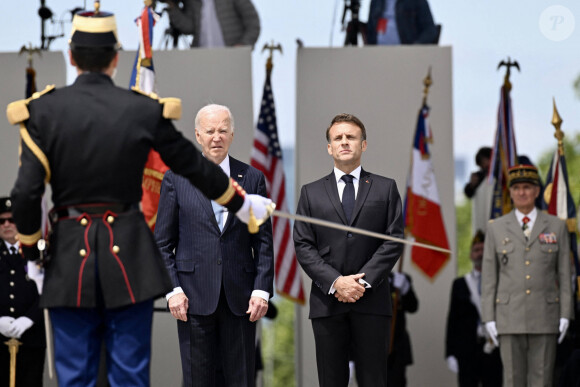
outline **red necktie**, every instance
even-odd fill
[[[530,218],[526,216],[524,216],[524,218],[522,220],[522,230],[526,231],[525,230],[529,227],[528,226],[527,224],[530,222]]]

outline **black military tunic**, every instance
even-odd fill
[[[196,148],[177,131],[170,120],[164,117],[164,102],[115,86],[108,75],[100,73],[82,73],[71,86],[53,91],[31,101],[28,106],[29,116],[21,125],[22,143],[21,166],[12,193],[13,213],[22,241],[40,232],[41,198],[46,180],[51,183],[53,201],[59,217],[51,237],[51,260],[46,267],[46,274],[41,303],[42,307],[95,307],[102,292],[104,307],[119,307],[158,297],[173,289],[151,233],[141,212],[135,208],[142,195],[141,187],[143,171],[150,149],[158,151],[164,161],[173,171],[186,177],[210,199],[220,198],[231,211],[238,211],[243,201],[242,196],[235,192],[229,179],[218,166],[206,160]]]
[[[24,316],[33,321],[33,325],[18,339],[22,344],[17,355],[17,372],[16,379],[17,385],[38,385],[38,380],[42,380],[44,365],[45,340],[44,323],[41,309],[38,308],[39,296],[35,282],[28,278],[26,271],[26,262],[20,254],[11,254],[3,240],[0,239],[0,316],[7,316],[15,319]],[[8,347],[3,344],[11,338],[0,335],[0,386],[9,386],[9,366],[10,362]]]

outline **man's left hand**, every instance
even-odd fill
[[[249,321],[253,322],[257,321],[265,315],[268,309],[268,301],[260,297],[256,296],[251,296],[249,303],[249,307],[245,314],[250,314]]]

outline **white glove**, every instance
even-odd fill
[[[569,320],[565,318],[560,318],[559,329],[560,334],[558,338],[558,344],[560,344],[564,339],[566,335],[567,330],[569,326]]]
[[[486,322],[485,325],[487,331],[492,341],[495,345],[495,346],[499,346],[498,340],[497,337],[498,335],[495,321],[489,321],[491,322]]]
[[[22,316],[14,320],[11,325],[11,329],[9,331],[7,336],[12,337],[18,339],[22,336],[22,334],[34,324],[32,320],[27,317]]]
[[[272,202],[272,200],[255,194],[246,194],[243,205],[237,213],[236,211],[236,216],[243,222],[247,224],[250,218],[250,208],[251,208],[255,217],[258,222],[258,225],[260,225],[266,221],[270,215],[272,210],[276,207]]]
[[[8,333],[11,330],[13,321],[16,320],[12,317],[8,316],[3,316],[1,317],[0,318],[0,333],[4,336],[10,337]]]
[[[410,288],[410,284],[406,276],[403,274],[399,272],[393,272],[393,286],[398,289],[402,295],[404,295],[408,292]]]
[[[28,261],[27,266],[27,270],[28,277],[34,281],[37,287],[38,293],[40,296],[42,293],[43,282],[44,276],[44,268],[39,266],[33,261]]]
[[[450,356],[446,358],[447,366],[450,371],[456,374],[459,372],[459,368],[457,359],[453,356]]]

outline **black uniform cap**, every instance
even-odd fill
[[[11,212],[12,212],[12,203],[10,197],[1,197],[0,200],[0,213]]]

